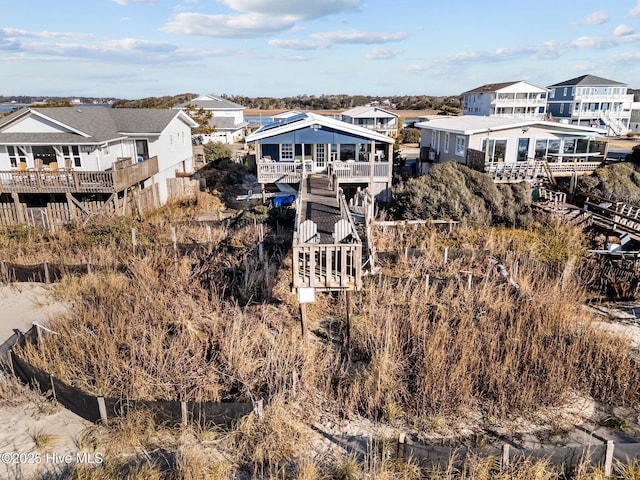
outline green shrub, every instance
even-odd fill
[[[640,203],[640,172],[637,166],[630,162],[623,162],[597,169],[592,175],[580,178],[578,182],[578,190],[590,194],[610,199],[614,201],[619,201],[631,203]],[[634,147],[637,152],[640,157],[640,148]]]
[[[392,200],[392,208],[397,215],[403,219],[428,218],[446,218],[478,225],[500,224],[509,225],[518,225],[527,220],[530,214],[531,196],[530,187],[526,183],[498,186],[485,174],[453,162],[435,165],[425,176],[410,179],[396,188]]]

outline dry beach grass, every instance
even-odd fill
[[[128,220],[107,220],[82,230],[50,233],[16,230],[3,235],[0,254],[18,259],[37,258],[46,249],[49,261],[86,262],[125,265],[125,270],[96,271],[83,277],[65,276],[56,287],[57,295],[71,305],[67,314],[50,322],[49,327],[57,332],[40,345],[28,345],[18,354],[59,378],[93,394],[137,399],[240,400],[267,399],[264,418],[248,416],[230,431],[168,431],[141,414],[95,430],[88,442],[111,453],[101,474],[80,468],[74,478],[231,478],[243,475],[288,478],[416,478],[427,474],[432,478],[558,478],[559,470],[544,463],[524,462],[503,473],[492,460],[479,460],[460,469],[426,472],[416,465],[372,458],[363,463],[344,453],[318,459],[309,445],[317,433],[310,427],[328,416],[337,422],[363,418],[427,436],[444,425],[478,417],[508,419],[564,405],[574,391],[608,404],[637,406],[640,396],[640,371],[626,339],[592,327],[590,315],[581,308],[586,294],[576,281],[548,273],[561,270],[580,247],[580,231],[567,227],[549,225],[520,229],[462,229],[447,237],[427,228],[405,231],[400,241],[381,236],[376,239],[379,250],[388,252],[381,275],[369,278],[362,292],[356,293],[350,345],[346,344],[343,296],[323,295],[309,309],[311,337],[302,342],[286,266],[290,258],[269,255],[269,274],[257,259],[255,227],[213,227],[213,244],[176,259],[166,225],[135,222],[141,252],[132,253]],[[501,280],[486,265],[487,253],[503,259],[508,251],[530,256],[535,262],[520,264],[517,291]],[[169,462],[148,453],[160,449],[171,451]],[[452,250],[447,264],[443,262],[443,247]],[[600,478],[591,471],[575,478]],[[169,464],[174,477],[161,472]],[[472,289],[467,288],[468,273],[473,277]],[[174,207],[172,219],[179,218],[179,207]]]

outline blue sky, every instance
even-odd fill
[[[277,97],[304,94],[425,95],[455,95],[486,83],[521,80],[545,86],[588,73],[627,83],[632,88],[640,88],[640,0],[539,0],[533,3],[514,0],[175,0],[21,0],[4,9],[0,21],[1,95],[111,96],[125,98],[172,95],[184,92]]]

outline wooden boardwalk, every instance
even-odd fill
[[[293,288],[311,288],[322,291],[351,290],[360,288],[362,281],[362,244],[341,190],[335,191],[327,175],[310,175],[304,177],[301,183],[293,242]]]

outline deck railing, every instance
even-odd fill
[[[383,181],[388,180],[390,172],[390,164],[387,162],[344,162],[341,161],[333,163],[330,167],[331,169],[329,173],[335,175],[339,182],[343,182],[366,181],[372,178],[378,181]]]
[[[123,160],[115,163],[113,170],[103,171],[50,170],[20,170],[0,171],[0,192],[17,193],[109,193],[121,191],[134,184],[144,180],[158,172],[158,157],[153,157],[143,162],[132,164],[130,158],[126,164]]]
[[[352,240],[348,243],[340,243],[324,244],[318,243],[318,235],[306,241],[301,236],[300,227],[301,223],[304,188],[304,182],[301,182],[296,205],[296,214],[293,237],[292,250],[292,274],[293,280],[292,284],[294,288],[315,288],[323,290],[358,289],[362,287],[362,245],[350,215],[346,218],[352,227]],[[342,205],[338,198],[340,209],[346,208],[346,202]]]
[[[300,181],[302,177],[302,164],[295,162],[280,162],[259,160],[256,162],[257,168],[257,177],[259,183],[296,183]]]

